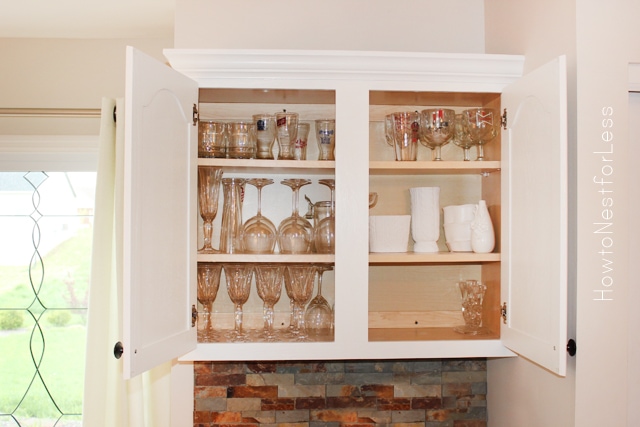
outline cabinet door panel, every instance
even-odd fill
[[[124,293],[124,376],[131,377],[194,349],[196,344],[196,328],[191,327],[191,306],[196,304],[195,265],[196,238],[194,217],[196,180],[197,135],[192,116],[193,106],[197,101],[198,88],[195,82],[138,51],[128,47],[127,54],[126,121],[125,128],[123,281]]]
[[[508,114],[508,131],[503,131],[502,154],[504,201],[502,208],[503,301],[507,303],[507,320],[501,331],[502,342],[513,351],[560,375],[565,375],[566,365],[567,279],[567,185],[566,70],[565,59],[561,57],[525,76],[519,81],[511,85],[503,92],[502,103]]]

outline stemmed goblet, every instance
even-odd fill
[[[282,220],[278,228],[278,242],[280,253],[287,254],[294,254],[309,253],[310,251],[313,234],[313,228],[310,222],[306,218],[299,216],[299,189],[303,186],[311,183],[310,179],[286,179],[280,182],[292,189],[292,215]]]
[[[255,266],[256,287],[258,294],[263,303],[263,317],[264,321],[263,336],[266,341],[276,341],[277,337],[274,331],[274,306],[280,299],[284,274],[285,265],[277,264],[259,264]]]
[[[217,215],[219,198],[220,185],[223,172],[222,168],[210,166],[198,166],[198,197],[200,214],[203,220],[203,227],[204,243],[202,248],[197,251],[200,253],[218,253],[220,252],[212,247],[212,243],[213,221]]]
[[[501,118],[497,110],[484,108],[465,109],[462,114],[466,120],[471,140],[477,145],[478,151],[478,155],[476,160],[480,161],[484,160],[484,145],[497,136],[499,127],[501,123]]]
[[[293,309],[292,324],[294,326],[290,330],[294,339],[300,341],[306,341],[308,338],[305,325],[305,307],[312,297],[316,271],[316,267],[312,264],[291,264],[286,266],[284,274],[285,286],[286,290],[292,301]]]
[[[333,319],[333,312],[327,300],[322,295],[322,286],[323,272],[332,270],[332,266],[327,264],[318,264],[316,267],[318,278],[318,282],[317,293],[306,308],[305,317],[305,324],[307,332],[312,337],[321,338],[330,336]]]
[[[317,253],[322,253],[326,254],[335,253],[335,204],[334,206],[335,183],[335,179],[319,179],[319,183],[328,187],[331,193],[330,204],[330,212],[328,216],[320,220],[316,225],[314,231],[314,237],[315,249]]]
[[[246,221],[243,226],[241,233],[241,237],[243,244],[244,252],[256,254],[269,253],[273,253],[276,244],[277,232],[276,228],[272,221],[262,215],[261,210],[261,200],[262,188],[273,183],[273,179],[263,178],[253,178],[246,181],[249,184],[255,186],[257,190],[257,214]]]
[[[215,341],[215,334],[214,334],[211,320],[212,306],[215,301],[219,287],[222,265],[217,263],[198,263],[197,270],[197,299],[203,306],[205,321],[202,336],[199,336],[199,341],[206,342]]]
[[[243,329],[243,306],[249,298],[251,286],[251,281],[254,268],[253,264],[245,263],[224,263],[223,268],[225,273],[227,289],[228,294],[231,300],[234,304],[234,328],[229,335],[229,339],[233,341],[248,341],[247,336]]]
[[[453,143],[463,149],[463,161],[470,161],[470,148],[477,144],[472,140],[470,135],[466,118],[461,114],[456,114],[454,121],[454,132]]]
[[[445,109],[440,108],[436,109],[430,109],[422,110],[420,114],[420,142],[425,146],[431,149],[434,152],[432,157],[434,161],[441,161],[441,147],[449,143],[454,135],[454,127],[455,111],[451,109]]]

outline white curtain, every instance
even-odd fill
[[[122,359],[116,359],[113,354],[114,344],[122,339],[122,272],[121,268],[122,246],[122,206],[124,125],[124,102],[120,99],[116,100],[104,98],[102,104],[98,173],[97,174],[91,278],[87,327],[87,342],[83,415],[83,426],[91,427],[170,427],[170,383],[171,361],[127,381],[123,380],[122,369]],[[118,118],[114,122],[114,110]]]

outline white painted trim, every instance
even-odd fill
[[[95,135],[0,135],[0,171],[20,171],[35,170],[58,171],[95,171],[97,168],[99,137]]]

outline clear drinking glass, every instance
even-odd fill
[[[273,183],[273,179],[263,178],[251,178],[246,183],[257,187],[257,214],[245,222],[241,232],[241,236],[244,253],[254,253],[252,254],[270,253],[274,252],[277,236],[277,231],[275,225],[261,213],[261,200],[262,188]]]
[[[216,340],[211,320],[212,306],[215,301],[219,287],[222,265],[218,263],[198,263],[197,270],[197,298],[203,307],[205,323],[204,327],[198,331],[198,341],[203,342],[208,342]]]
[[[454,121],[454,134],[453,143],[463,149],[463,161],[470,161],[470,148],[477,144],[471,139],[468,127],[468,122],[462,114],[456,114]]]
[[[293,151],[293,156],[295,160],[306,160],[307,156],[307,149],[308,137],[310,129],[309,123],[299,123],[297,130],[297,136],[294,144]]]
[[[218,121],[208,120],[199,120],[199,140],[198,157],[203,158],[226,158],[226,123]]]
[[[420,114],[417,112],[397,112],[392,114],[393,122],[393,138],[395,146],[395,151],[396,161],[415,161],[417,158],[417,147],[419,139],[420,127]]]
[[[228,133],[227,154],[227,158],[244,159],[255,158],[256,154],[256,127],[254,123],[247,121],[241,121],[237,122],[232,122],[227,124],[228,128],[227,135]]]
[[[279,149],[278,160],[293,160],[293,148],[297,138],[297,134],[299,115],[296,113],[289,113],[285,111],[276,113],[277,139]]]
[[[262,336],[267,341],[277,341],[277,336],[274,330],[274,305],[280,300],[285,267],[281,264],[257,264],[255,267],[255,272],[256,286],[258,294],[263,303],[263,312],[264,326]]]
[[[222,179],[222,183],[224,198],[224,202],[221,229],[220,252],[225,253],[242,253],[242,248],[241,232],[242,230],[242,208],[244,192],[244,187],[247,180],[243,178],[232,177]]]
[[[313,292],[316,271],[316,267],[312,264],[291,264],[286,266],[284,274],[285,287],[287,288],[287,294],[291,297],[293,308],[293,328],[290,330],[294,339],[305,342],[308,338],[305,325],[305,307],[309,302],[312,296]]]
[[[208,166],[198,166],[198,197],[200,214],[203,220],[203,230],[204,240],[203,247],[197,251],[200,253],[219,253],[219,251],[213,248],[211,243],[213,228],[213,221],[217,214],[218,209],[220,185],[223,173],[222,169],[218,167]]]
[[[315,121],[316,131],[316,135],[319,151],[318,160],[335,160],[334,152],[335,148],[335,120],[331,119],[319,119]]]
[[[256,141],[257,147],[256,158],[261,159],[274,159],[273,152],[273,146],[275,142],[276,132],[276,124],[275,117],[270,114],[254,114],[252,117],[256,127]]]
[[[316,267],[318,278],[318,282],[317,293],[306,308],[305,317],[305,325],[307,332],[311,338],[320,339],[326,339],[330,337],[333,320],[333,311],[327,300],[322,295],[322,280],[324,271],[330,271],[333,267],[327,264],[318,264]]]
[[[330,208],[331,209],[329,215],[318,222],[314,228],[314,244],[316,252],[319,253],[328,254],[335,253],[335,213],[334,208],[335,204],[334,200],[335,186],[335,179],[321,179],[317,182],[328,187],[329,187],[331,193]]]
[[[462,113],[466,120],[470,136],[473,142],[477,145],[478,153],[476,160],[480,161],[484,160],[484,145],[497,136],[501,122],[501,117],[498,110],[483,108],[466,109]]]
[[[254,267],[254,265],[249,263],[224,263],[223,267],[225,274],[227,290],[229,296],[234,305],[234,328],[228,336],[231,341],[248,341],[248,337],[243,328],[243,307],[250,295],[251,283]]]
[[[313,227],[307,219],[299,215],[299,189],[303,186],[312,183],[307,179],[284,179],[281,183],[291,188],[292,192],[292,215],[282,221],[278,227],[278,245],[281,253],[286,254],[301,254],[310,252],[313,235]]]
[[[433,151],[432,159],[435,161],[441,161],[441,147],[449,143],[454,135],[454,129],[455,111],[451,109],[436,108],[438,109],[426,109],[421,111],[420,116],[420,142],[425,146],[429,148]]]
[[[384,126],[385,138],[386,143],[392,147],[394,147],[393,121],[393,114],[389,114],[385,116]]]
[[[457,282],[462,296],[462,311],[465,325],[453,327],[455,331],[463,334],[472,335],[478,335],[485,334],[489,331],[482,325],[482,316],[483,300],[486,289],[486,284],[475,280],[466,280],[466,281]]]

